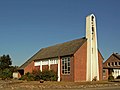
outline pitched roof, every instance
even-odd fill
[[[112,63],[114,64],[116,62],[120,62],[120,54],[116,53],[113,53],[103,64],[103,68],[120,68],[120,66],[118,65],[112,65]],[[109,67],[108,64],[109,62],[111,65]]]
[[[44,59],[57,57],[61,56],[65,56],[74,54],[84,43],[84,41],[85,43],[87,39],[84,37],[82,38],[70,41],[64,43],[58,44],[45,48],[43,48],[39,51],[33,56],[22,65],[21,64],[20,69],[24,69],[28,64],[34,60],[43,60]]]
[[[120,54],[116,53],[114,53],[112,54],[120,60]]]

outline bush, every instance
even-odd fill
[[[39,70],[35,71],[31,72],[33,73],[29,73],[29,72],[22,76],[19,80],[21,80],[34,81],[32,80],[38,81],[42,80],[47,81],[57,81],[57,77],[58,78],[56,73],[52,70],[46,70],[42,72]]]
[[[2,80],[8,79],[12,78],[12,72],[7,68],[2,71],[0,71],[0,78],[2,78]]]
[[[108,81],[113,81],[114,79],[114,77],[112,75],[108,77]]]
[[[29,73],[27,73],[20,78],[19,80],[25,80],[30,81],[34,81],[34,75],[28,72]]]
[[[48,71],[49,70],[46,70],[42,72],[42,79],[45,81],[56,81],[57,79],[58,78],[56,73],[52,70]]]
[[[34,75],[34,80],[36,81],[40,81],[38,80],[42,79],[42,72],[39,70],[35,70],[31,73]]]

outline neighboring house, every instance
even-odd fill
[[[97,47],[96,28],[95,16],[92,14],[88,16],[87,15],[86,24],[86,37],[85,37],[78,39],[55,45],[49,47],[43,48],[34,55],[22,65],[21,66],[19,69],[19,73],[22,75],[23,75],[28,72],[32,72],[34,70],[42,70],[40,71],[47,70],[54,70],[58,75],[58,81],[72,81],[76,82],[85,81],[91,81],[96,78],[98,80],[102,80],[102,72],[103,58]]]
[[[113,78],[115,78],[120,75],[120,54],[116,53],[114,53],[104,62],[103,67],[103,78],[104,80],[109,79],[107,78],[111,75],[115,77]]]

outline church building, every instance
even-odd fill
[[[92,14],[86,17],[86,36],[81,38],[58,44],[44,48],[41,49],[34,55],[22,65],[20,66],[19,71],[20,75],[23,75],[28,72],[32,72],[34,70],[42,70],[40,71],[49,70],[53,70],[56,72],[57,72],[58,77],[58,81],[71,81],[75,82],[88,81],[92,81],[93,79],[102,80],[102,68],[103,58],[97,46],[97,38],[96,23],[96,19],[94,15]]]

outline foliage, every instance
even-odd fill
[[[12,66],[11,67],[12,63],[11,59],[9,55],[4,55],[0,57],[0,78],[4,79],[8,79],[12,78],[12,73],[17,70],[17,66]]]
[[[32,81],[34,80],[34,75],[28,72],[29,73],[27,73],[20,78],[19,80],[23,80]]]
[[[57,79],[58,78],[56,73],[52,70],[48,71],[50,70],[46,70],[42,72],[42,79],[46,81],[56,81]]]
[[[39,70],[33,70],[32,74],[34,75],[34,80],[36,81],[40,81],[38,80],[42,79],[42,72]]]
[[[57,74],[52,70],[46,70],[42,72],[39,70],[35,71],[31,72],[33,73],[29,73],[29,72],[22,76],[20,79],[21,80],[33,81],[33,80],[37,81],[41,80],[48,81],[56,81],[57,79]]]
[[[11,67],[9,66],[13,64],[12,63],[11,59],[9,55],[4,55],[0,57],[0,69],[2,69],[2,70],[6,68],[7,68]]]
[[[10,66],[9,68],[11,72],[17,72],[18,66]]]
[[[108,77],[108,81],[113,81],[114,79],[115,78],[111,75]]]
[[[4,80],[7,79],[12,78],[12,71],[11,73],[10,69],[7,68],[3,70],[1,74],[1,78]]]

